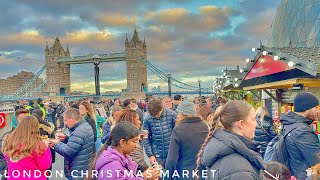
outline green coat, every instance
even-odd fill
[[[97,137],[100,138],[101,136],[101,132],[100,131],[102,126],[106,121],[107,120],[103,117],[99,115],[96,115],[96,119],[97,123],[96,121],[97,131]]]

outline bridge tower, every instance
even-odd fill
[[[66,96],[64,95],[70,96],[70,64],[60,63],[56,62],[56,58],[61,57],[70,57],[70,52],[68,46],[66,52],[64,49],[61,45],[61,44],[58,37],[56,37],[55,41],[52,47],[48,48],[48,44],[46,44],[45,55],[46,75],[47,85],[45,90],[44,93],[45,96]]]
[[[132,38],[129,43],[129,41],[127,35],[126,36],[125,45],[126,63],[127,83],[127,87],[126,92],[124,96],[127,97],[144,98],[148,87],[147,80],[147,66],[140,61],[139,58],[143,58],[147,61],[147,48],[145,38],[143,41],[139,39],[138,34],[136,29],[135,28],[134,33]]]

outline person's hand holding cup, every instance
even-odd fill
[[[49,142],[49,146],[52,148],[53,148],[55,144],[59,142],[59,140],[57,139],[53,139],[51,138],[47,141]]]
[[[55,135],[55,139],[57,139],[61,141],[65,140],[66,139],[66,135],[62,133],[56,133]]]

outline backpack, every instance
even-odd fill
[[[287,131],[285,134],[281,134],[281,133],[275,137],[268,143],[265,153],[264,159],[266,162],[275,161],[280,163],[284,165],[289,168],[289,165],[288,158],[289,160],[287,148],[285,144],[285,139],[288,134],[293,130],[303,125],[303,123],[294,123],[296,124],[288,125],[288,127]]]

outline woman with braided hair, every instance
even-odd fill
[[[234,100],[222,106],[221,111],[215,114],[213,118],[213,125],[209,132],[208,136],[204,142],[199,152],[197,162],[197,170],[199,170],[199,175],[200,179],[205,178],[211,180],[225,179],[232,180],[238,180],[242,179],[251,180],[262,179],[262,175],[261,170],[265,169],[263,160],[259,153],[259,145],[253,141],[256,125],[257,123],[255,118],[256,114],[254,108],[248,103],[244,101]],[[216,123],[220,121],[224,128],[225,129],[216,128]],[[206,174],[202,172],[206,169]]]

